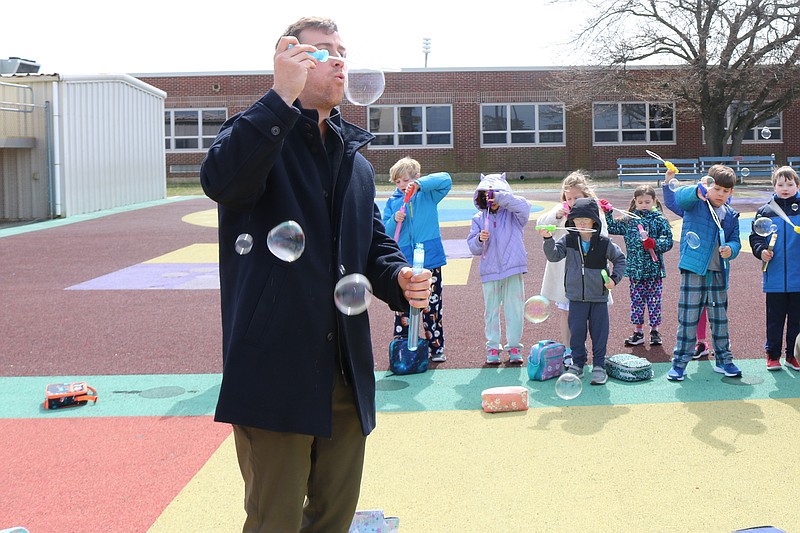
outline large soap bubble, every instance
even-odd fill
[[[284,261],[289,262],[295,261],[302,255],[305,245],[305,235],[300,225],[293,220],[289,220],[282,223],[273,228],[269,233],[267,239],[267,244],[268,248],[275,256]]]
[[[561,375],[556,382],[555,389],[556,394],[561,398],[565,400],[570,400],[574,399],[580,395],[582,391],[582,380],[576,375],[568,372]]]

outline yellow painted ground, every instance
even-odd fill
[[[790,532],[800,526],[800,477],[794,451],[800,407],[799,399],[771,399],[750,401],[598,406],[537,409],[525,412],[489,415],[476,410],[418,413],[378,413],[378,428],[368,440],[367,460],[359,509],[383,508],[388,516],[399,516],[402,533],[477,532],[729,532],[739,528],[770,524]],[[153,525],[150,532],[216,531],[241,531],[243,491],[231,436]]]

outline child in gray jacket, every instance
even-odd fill
[[[573,361],[567,371],[581,377],[587,360],[586,344],[587,332],[591,335],[593,352],[591,385],[605,384],[608,378],[605,369],[606,346],[609,334],[608,293],[623,276],[626,264],[625,256],[620,247],[608,238],[600,234],[601,223],[597,202],[591,198],[578,198],[570,211],[565,227],[568,232],[555,242],[550,232],[544,229],[538,230],[544,239],[543,249],[548,261],[555,262],[565,258],[565,292],[570,303],[568,321],[571,334],[570,339]],[[608,272],[608,262],[612,264],[612,271]]]

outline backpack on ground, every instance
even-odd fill
[[[563,357],[566,349],[564,345],[551,340],[542,340],[532,347],[528,358],[527,369],[528,375],[530,380],[543,381],[558,377],[563,373],[564,369]]]
[[[616,354],[606,358],[606,371],[609,376],[616,379],[629,382],[642,381],[651,379],[654,375],[651,363],[647,359],[630,354]]]

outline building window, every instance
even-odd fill
[[[593,131],[595,144],[615,144],[628,143],[639,144],[662,143],[675,144],[675,108],[674,103],[662,102],[601,102],[593,104]]]
[[[564,104],[550,103],[541,103],[537,104],[481,104],[481,146],[516,146],[554,144],[564,144],[565,140],[564,123]]]
[[[780,113],[746,131],[742,141],[745,143],[753,143],[782,142],[782,114]],[[731,119],[735,112],[740,108],[744,111],[748,108],[750,104],[745,102],[734,102],[729,107],[727,113],[727,122],[726,126],[730,128]]]
[[[452,147],[452,108],[448,105],[424,106],[397,106],[370,106],[368,110],[369,131],[376,137],[371,143],[370,147]]]
[[[220,128],[227,117],[227,109],[170,109],[165,111],[165,147],[167,151],[205,151],[211,146]]]

